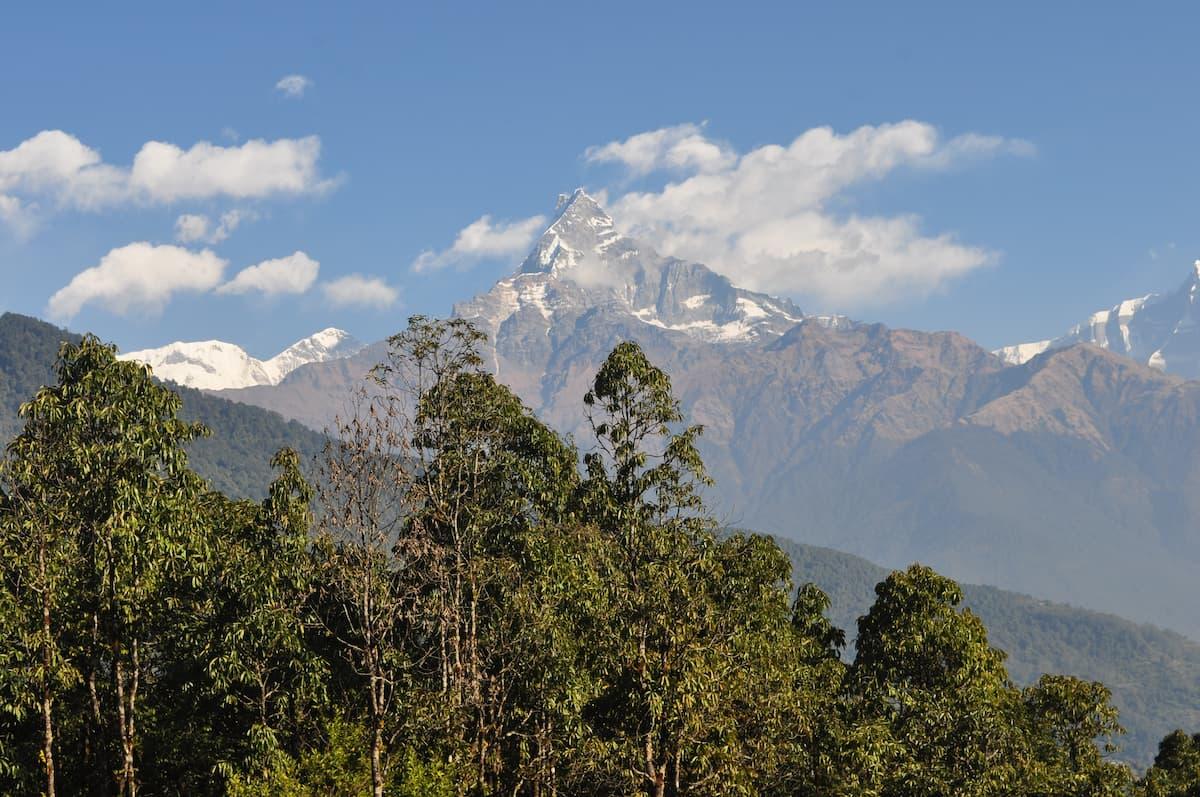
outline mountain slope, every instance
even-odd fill
[[[212,437],[194,441],[188,445],[189,460],[196,471],[208,479],[213,487],[236,497],[262,498],[273,475],[269,460],[278,449],[287,446],[295,448],[306,462],[319,453],[324,444],[324,438],[306,427],[260,408],[236,403],[194,390],[173,385],[184,399],[183,416],[191,420],[200,420],[212,430]],[[20,431],[19,406],[41,387],[54,379],[53,368],[61,341],[79,341],[79,336],[33,318],[7,313],[0,315],[0,438],[7,441]]]
[[[1046,350],[1062,348],[1078,343],[1089,343],[1126,356],[1157,369],[1192,379],[1200,378],[1200,308],[1196,305],[1200,292],[1200,261],[1196,261],[1184,282],[1176,291],[1166,295],[1154,294],[1123,301],[1109,309],[1098,311],[1059,338],[1003,347],[995,353],[1009,364],[1021,364]]]
[[[138,361],[150,365],[159,378],[192,388],[208,390],[278,384],[288,374],[303,365],[350,357],[364,346],[343,330],[328,328],[298,342],[268,360],[255,359],[239,346],[216,340],[196,342],[175,342],[162,347],[120,354],[121,359]]]
[[[788,302],[740,291],[702,266],[663,258],[618,233],[593,199],[577,191],[514,276],[456,309],[492,335],[484,358],[544,420],[587,444],[582,399],[589,381],[611,348],[622,340],[636,340],[670,376],[688,417],[706,426],[700,449],[717,483],[709,498],[724,520],[865,556],[889,567],[922,560],[962,581],[988,583],[1163,625],[1200,638],[1200,617],[1191,609],[1200,561],[1200,383],[1191,384],[1085,343],[1053,350],[1013,368],[963,336],[948,332],[928,333],[805,315]],[[339,408],[348,390],[384,351],[381,343],[353,358],[301,367],[277,385],[222,392],[322,428]]]
[[[1107,615],[989,587],[964,584],[965,604],[985,622],[991,643],[1009,653],[1006,666],[1016,683],[1031,684],[1043,673],[1064,673],[1091,680],[1099,680],[1109,686],[1128,733],[1121,741],[1120,758],[1143,768],[1152,760],[1159,740],[1173,729],[1200,727],[1200,645],[1171,632]],[[853,639],[857,618],[866,612],[875,598],[874,587],[889,571],[858,557],[828,549],[777,539],[792,560],[795,583],[814,582],[831,596],[830,618]]]

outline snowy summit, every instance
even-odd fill
[[[352,356],[363,348],[362,344],[342,329],[328,328],[297,342],[270,359],[259,360],[237,345],[221,341],[175,342],[162,347],[121,354],[120,359],[142,362],[150,366],[157,377],[185,386],[205,390],[215,390],[277,384],[293,371],[304,365]]]
[[[554,320],[599,307],[629,315],[642,323],[716,342],[745,342],[779,335],[796,324],[811,319],[826,324],[849,323],[844,320],[806,317],[791,301],[737,288],[729,280],[701,264],[663,256],[641,242],[621,234],[603,208],[581,188],[560,199],[558,213],[513,276],[500,280],[490,291],[455,307],[455,315],[477,321],[494,341],[503,327],[519,326],[545,335]]]

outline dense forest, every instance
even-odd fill
[[[1113,759],[1122,731],[1106,685],[1065,675],[1047,675],[1020,689],[957,584],[920,564],[882,577],[855,628],[852,656],[844,632],[829,617],[830,596],[811,583],[792,587],[790,558],[767,536],[723,532],[701,501],[707,475],[668,379],[633,343],[617,346],[597,373],[581,409],[595,435],[584,454],[545,425],[481,367],[478,332],[467,323],[416,318],[400,333],[306,478],[297,451],[280,449],[262,502],[227,496],[193,471],[186,451],[207,429],[181,416],[182,398],[90,335],[61,347],[54,383],[29,396],[0,470],[0,790],[14,794],[449,795],[1046,795],[1200,795],[1200,735],[1171,733],[1144,775]]]

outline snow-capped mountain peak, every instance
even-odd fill
[[[266,362],[268,372],[277,375],[276,383],[296,368],[314,362],[321,362],[350,356],[362,349],[364,345],[344,330],[333,328],[327,328],[292,345]]]
[[[546,336],[553,323],[601,307],[645,324],[712,341],[740,342],[779,335],[796,324],[809,319],[789,300],[743,290],[701,264],[659,255],[650,247],[622,234],[600,204],[581,188],[560,200],[557,214],[512,277],[500,280],[490,291],[455,307],[455,315],[477,321],[495,340],[503,327],[520,326],[522,336]],[[848,323],[844,318],[810,319],[826,325]]]
[[[517,273],[554,273],[576,266],[592,258],[603,258],[612,246],[622,242],[631,243],[616,231],[613,220],[591,196],[580,188],[568,197],[560,197],[557,215],[521,265]]]
[[[295,369],[307,364],[348,357],[362,349],[363,345],[345,331],[329,328],[297,342],[269,360],[258,360],[238,345],[217,340],[187,342],[179,341],[157,348],[130,352],[120,355],[120,359],[138,361],[150,365],[156,377],[189,387],[205,390],[215,390],[277,384]]]
[[[1190,378],[1200,378],[1200,308],[1196,305],[1200,292],[1200,259],[1193,263],[1183,284],[1174,292],[1167,294],[1152,294],[1122,301],[1108,309],[1097,311],[1059,338],[1007,346],[995,351],[1006,363],[1021,364],[1047,350],[1059,348],[1082,342],[1090,343],[1137,360],[1146,365]]]

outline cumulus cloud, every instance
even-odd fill
[[[9,150],[0,150],[0,194],[15,198],[47,197],[64,204],[86,209],[92,209],[119,200],[126,192],[125,175],[118,169],[103,163],[99,152],[85,145],[73,136],[58,130],[40,132]]]
[[[320,140],[315,135],[300,139],[281,139],[271,142],[256,138],[235,146],[221,146],[202,141],[185,150],[173,144],[154,141],[146,143],[136,155],[129,176],[129,185],[134,194],[156,202],[167,203],[183,199],[200,199],[223,196],[242,199],[318,192],[331,184],[320,177],[317,167],[320,151]]]
[[[166,142],[150,141],[141,146],[129,168],[105,163],[99,152],[61,129],[40,132],[9,150],[0,150],[0,199],[10,210],[3,218],[12,216],[11,207],[18,202],[27,215],[40,206],[94,211],[124,203],[165,204],[187,199],[264,199],[277,196],[319,193],[335,184],[319,172],[320,142],[318,136],[270,141],[256,139],[225,147],[202,141],[187,149]]]
[[[327,300],[336,307],[349,307],[354,306],[381,309],[385,309],[395,304],[399,297],[399,291],[379,278],[356,274],[352,274],[322,284],[322,290]]]
[[[688,123],[637,134],[626,139],[588,148],[584,157],[591,162],[618,162],[636,176],[644,175],[662,169],[708,172],[729,168],[736,160],[736,154],[728,148],[704,137],[702,125]]]
[[[203,242],[213,244],[224,242],[238,227],[243,220],[253,219],[254,214],[243,210],[234,209],[221,214],[215,227],[208,216],[201,214],[184,214],[178,217],[175,224],[175,235],[177,240],[184,243]]]
[[[292,98],[299,98],[303,96],[307,89],[311,87],[312,81],[303,75],[293,74],[282,78],[275,84],[275,88],[286,96]]]
[[[267,260],[243,269],[233,279],[219,287],[216,292],[220,294],[243,294],[253,292],[259,292],[266,296],[273,296],[283,294],[301,294],[307,292],[316,281],[319,270],[319,262],[311,258],[301,250],[282,258]]]
[[[419,273],[433,271],[451,266],[465,268],[487,259],[498,258],[508,258],[523,254],[546,226],[546,216],[536,216],[512,222],[493,223],[491,216],[485,215],[461,230],[450,247],[439,252],[429,251],[422,252],[412,264],[412,271]]]
[[[839,306],[880,303],[935,290],[952,279],[994,261],[994,252],[961,243],[950,234],[924,234],[921,220],[911,215],[877,216],[838,213],[834,208],[850,189],[885,179],[901,168],[940,170],[969,160],[1004,155],[1030,156],[1034,147],[1025,141],[971,133],[945,140],[932,125],[912,120],[877,126],[865,126],[841,135],[826,126],[808,130],[786,145],[767,145],[739,154],[706,139],[701,128],[687,125],[650,132],[587,150],[588,160],[621,162],[633,175],[668,172],[671,176],[661,189],[615,195],[609,208],[618,225],[667,254],[702,261],[745,287],[777,293],[808,295]]]
[[[123,315],[133,312],[159,313],[176,293],[206,293],[221,282],[227,262],[209,250],[197,252],[171,245],[155,245],[145,242],[137,242],[111,250],[97,265],[82,271],[50,298],[47,309],[49,315],[56,320],[68,321],[77,315],[86,304],[98,304],[113,312]]]

